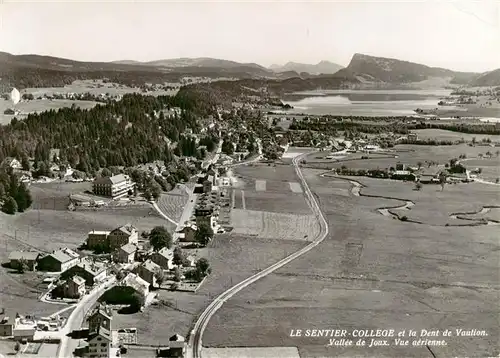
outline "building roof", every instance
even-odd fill
[[[74,282],[75,284],[80,285],[85,283],[85,279],[84,279],[81,277],[77,275],[76,275],[74,276],[70,279],[70,280]]]
[[[158,254],[168,259],[172,259],[173,257],[173,252],[172,250],[165,247],[158,251]]]
[[[9,254],[9,260],[19,260],[23,259],[29,261],[36,261],[39,256],[42,255],[38,252],[34,251],[14,251]]]
[[[55,260],[61,263],[64,263],[79,257],[79,254],[78,254],[72,250],[67,248],[59,250],[52,252],[49,256],[53,257]]]
[[[113,230],[112,232],[119,231],[120,231],[130,236],[131,235],[138,230],[131,224],[129,223],[126,224]]]
[[[130,286],[131,287],[135,290],[142,293],[142,292],[146,292],[149,290],[149,286],[150,284],[139,276],[133,273],[129,273],[123,280],[123,282],[126,286]]]
[[[15,324],[16,314],[12,312],[8,312],[10,313],[7,313],[0,315],[0,324],[5,325],[13,325]]]
[[[93,230],[89,232],[88,235],[109,235],[110,231],[99,231]]]
[[[94,277],[106,270],[106,266],[102,263],[98,262],[92,262],[88,260],[84,260],[86,261],[79,262],[76,266],[80,267],[81,268],[86,272],[92,276]]]
[[[88,320],[93,316],[97,315],[98,314],[102,315],[110,319],[112,318],[112,313],[110,309],[105,304],[99,303],[93,310],[93,311],[89,316],[87,319]]]
[[[129,177],[127,175],[123,174],[119,174],[109,177],[100,177],[95,179],[94,182],[96,184],[116,184],[120,183],[129,179]]]
[[[185,340],[186,339],[182,336],[178,334],[175,334],[169,338],[169,341],[172,342],[176,341],[179,342],[184,342]]]
[[[134,244],[128,243],[118,248],[128,254],[131,254],[137,251],[137,247]]]
[[[146,260],[141,266],[148,270],[148,271],[153,272],[158,271],[156,270],[161,270],[161,267],[152,261],[150,260]]]

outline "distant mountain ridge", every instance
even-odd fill
[[[346,68],[339,71],[347,77],[356,78],[362,81],[383,82],[393,84],[401,84],[425,81],[430,78],[440,77],[441,78],[449,78],[451,83],[464,84],[469,82],[479,75],[478,73],[464,72],[459,72],[437,67],[431,67],[421,64],[390,58],[378,57],[357,53],[353,55],[349,64]]]
[[[315,75],[322,74],[334,74],[345,67],[329,61],[321,61],[316,64],[308,64],[292,62],[289,62],[282,66],[274,64],[268,68],[276,72],[293,71],[300,73],[307,73]]]
[[[470,83],[471,86],[475,86],[479,87],[484,86],[500,86],[500,68],[495,70],[483,73],[478,76],[472,81]]]

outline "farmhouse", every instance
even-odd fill
[[[110,233],[110,231],[97,231],[93,230],[88,233],[87,244],[88,249],[93,249],[100,246],[106,245],[108,242],[108,236]]]
[[[123,284],[127,286],[131,287],[145,299],[146,297],[149,293],[149,284],[148,282],[137,275],[133,273],[129,273],[123,280]]]
[[[22,165],[18,159],[11,157],[6,157],[1,164],[1,167],[4,168],[11,168],[17,170],[18,170],[22,169]]]
[[[100,282],[106,278],[106,267],[103,263],[97,262],[93,262],[90,260],[82,260],[81,262],[65,271],[61,276],[63,278],[68,278],[76,275],[81,277],[84,279],[87,286],[92,286],[97,283]]]
[[[134,226],[129,223],[124,225],[111,231],[108,235],[109,245],[112,250],[119,248],[128,243],[133,244],[138,244],[138,230]]]
[[[156,286],[156,280],[155,273],[161,271],[161,267],[155,263],[150,260],[148,260],[144,262],[144,263],[137,267],[137,274],[152,286]]]
[[[121,247],[116,250],[114,257],[114,261],[120,263],[133,263],[134,261],[135,254],[137,250],[137,246],[133,244],[127,243]]]
[[[14,314],[6,314],[4,309],[2,309],[2,313],[0,316],[0,336],[4,337],[8,337],[13,335],[13,330],[14,328],[16,315]]]
[[[88,350],[85,354],[85,357],[97,358],[110,357],[112,345],[111,325],[112,315],[111,311],[105,306],[99,305],[89,317],[88,319],[89,325],[89,335],[87,340],[88,344]]]
[[[210,179],[211,176],[210,176],[204,181],[203,182],[203,193],[210,193],[212,190],[213,184],[211,180]]]
[[[415,133],[410,133],[407,135],[407,139],[410,141],[417,141],[418,139],[418,135]]]
[[[35,271],[37,267],[37,262],[41,255],[39,252],[33,251],[14,251],[9,254],[10,267],[13,269],[18,269],[23,263],[27,265],[29,271]]]
[[[151,261],[158,265],[162,268],[165,269],[169,269],[169,270],[174,268],[173,263],[173,251],[165,247],[158,251],[159,252],[154,252],[151,256]]]
[[[72,277],[66,282],[65,289],[65,297],[73,298],[77,298],[81,297],[86,294],[85,293],[85,279],[77,275],[76,275]]]
[[[181,242],[193,242],[197,240],[195,240],[195,236],[197,229],[197,228],[195,224],[191,224],[193,225],[187,225],[182,228],[179,232],[185,234],[178,237]]]
[[[184,357],[186,352],[186,345],[185,338],[178,334],[176,334],[169,338],[169,357]]]
[[[40,259],[38,265],[39,270],[43,271],[56,272],[63,272],[74,266],[78,263],[80,259],[80,255],[74,251],[68,248],[64,248],[56,251]]]
[[[124,174],[121,174],[110,177],[104,177],[96,178],[93,183],[93,194],[114,198],[113,199],[125,196],[132,192],[135,187],[135,183],[131,180],[129,176]]]

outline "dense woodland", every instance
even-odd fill
[[[324,119],[315,121],[303,120],[294,120],[288,129],[293,130],[306,130],[319,131],[326,133],[337,131],[355,130],[362,133],[375,133],[392,132],[400,134],[407,134],[410,130],[421,129],[440,129],[463,133],[476,134],[496,135],[500,134],[500,126],[493,124],[461,123],[445,123],[440,121],[411,123],[403,121],[412,118],[398,117],[393,119],[384,117],[338,117],[332,118],[331,116]]]

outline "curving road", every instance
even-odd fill
[[[307,183],[303,176],[298,163],[305,154],[301,154],[293,159],[293,164],[296,172],[303,186],[306,195],[306,199],[314,214],[317,218],[320,224],[321,229],[317,237],[310,244],[298,251],[258,273],[246,279],[225,291],[214,300],[202,313],[196,322],[190,335],[187,356],[193,358],[200,358],[202,354],[202,339],[203,333],[210,319],[226,301],[237,293],[251,284],[264,277],[287,264],[293,260],[303,255],[311,250],[324,240],[328,233],[328,225],[323,214]]]

